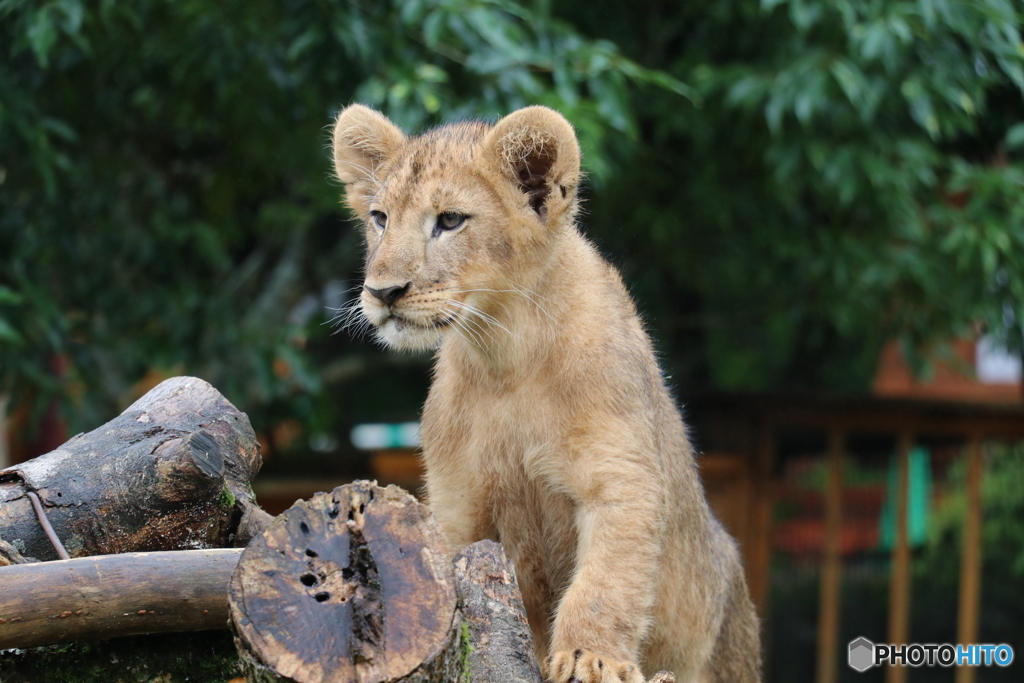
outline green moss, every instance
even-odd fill
[[[76,642],[25,649],[0,651],[0,680],[4,683],[38,683],[48,681],[64,683],[106,683],[113,681],[128,683],[175,683],[180,682],[223,683],[239,675],[235,649],[230,634],[226,631],[165,634],[129,637],[95,642]]]
[[[463,621],[461,625],[461,659],[462,683],[471,683],[471,678],[469,664],[469,656],[473,649],[470,639],[469,626],[467,622]]]
[[[232,491],[226,486],[225,486],[220,493],[218,500],[219,506],[226,509],[233,507],[235,505],[236,499]]]

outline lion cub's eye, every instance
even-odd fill
[[[461,227],[468,217],[465,215],[454,212],[444,212],[438,216],[434,231],[435,235],[442,231],[450,231]]]
[[[383,230],[386,226],[387,222],[387,215],[382,212],[374,210],[370,212],[370,215],[377,227]]]

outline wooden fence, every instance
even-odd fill
[[[1024,440],[1024,404],[993,405],[893,399],[731,395],[718,394],[699,397],[686,407],[699,442],[712,453],[700,460],[710,503],[743,547],[750,590],[763,616],[767,613],[772,552],[772,530],[779,437],[784,431],[800,430],[825,436],[824,539],[821,560],[816,683],[835,683],[846,657],[845,644],[839,644],[841,574],[840,534],[843,523],[843,462],[850,433],[888,434],[896,440],[897,477],[895,501],[895,541],[892,548],[887,643],[907,643],[910,613],[911,554],[907,530],[908,465],[911,449],[920,438],[938,436],[960,440],[966,447],[967,468],[966,489],[967,502],[960,569],[957,639],[959,643],[977,643],[981,584],[982,516],[981,483],[983,443],[989,439]],[[908,669],[896,666],[886,670],[886,683],[905,683]],[[977,668],[960,666],[956,671],[956,683],[973,683]]]

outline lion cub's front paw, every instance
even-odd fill
[[[573,651],[557,651],[547,658],[545,666],[548,681],[552,683],[644,683],[644,678],[638,666],[631,662],[611,659],[586,650],[577,650]]]

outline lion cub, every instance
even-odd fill
[[[643,683],[642,670],[672,669],[680,682],[743,682],[760,680],[758,625],[734,543],[708,510],[680,414],[666,388],[650,342],[620,277],[576,227],[581,156],[573,127],[556,111],[536,106],[517,111],[493,125],[477,122],[452,123],[410,139],[380,113],[354,104],[341,112],[334,127],[334,160],[351,208],[365,220],[366,260],[361,309],[381,340],[398,350],[438,348],[434,381],[423,411],[422,430],[428,499],[453,554],[481,538],[499,540],[514,560],[538,654],[547,678],[555,683]]]

